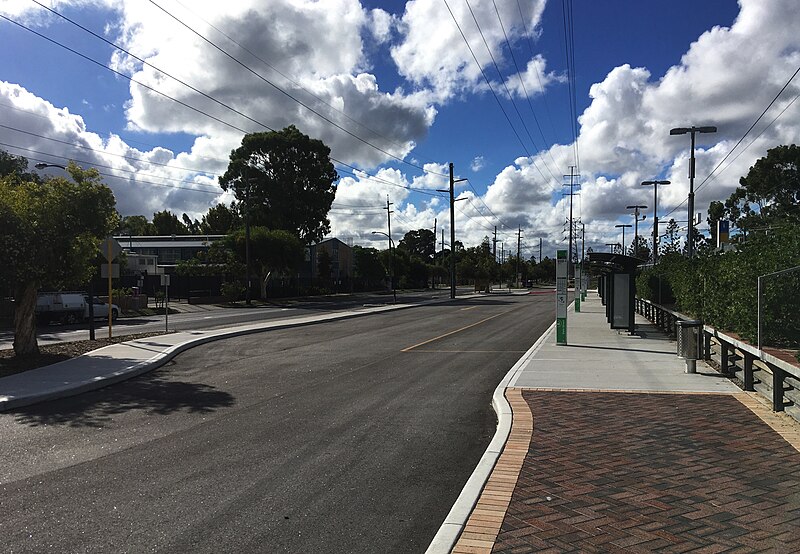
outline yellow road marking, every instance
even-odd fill
[[[505,314],[510,312],[501,312],[503,313],[496,314],[479,321],[463,327],[438,336],[419,343],[401,350],[401,352],[407,352],[414,349],[424,345],[438,340],[457,333],[478,325]]]
[[[499,354],[512,353],[524,353],[527,351],[517,350],[504,350],[500,351],[492,350],[426,350],[422,353],[495,353]],[[408,351],[410,349],[407,349],[402,351],[404,352]]]

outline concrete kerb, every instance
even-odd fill
[[[491,441],[453,506],[427,549],[425,554],[447,554],[451,552],[463,530],[469,517],[479,498],[502,452],[510,433],[513,417],[512,409],[505,396],[505,391],[548,338],[552,337],[556,325],[555,321],[523,355],[507,373],[495,389],[492,401],[492,406],[498,418],[497,429]]]
[[[75,385],[65,385],[59,389],[18,397],[0,395],[0,412],[31,405],[41,402],[74,396],[86,392],[106,387],[138,376],[163,366],[177,355],[191,348],[213,341],[267,331],[296,327],[330,321],[346,319],[384,312],[410,308],[427,304],[401,304],[370,308],[364,311],[327,314],[293,320],[283,320],[279,322],[267,322],[214,331],[194,331],[197,335],[165,349],[146,360],[140,361],[122,369]],[[102,347],[87,354],[90,355],[127,345],[134,346],[139,342],[157,339],[153,337]],[[449,301],[449,298],[438,302]]]

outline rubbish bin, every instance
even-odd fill
[[[698,320],[678,320],[676,323],[677,345],[677,355],[686,359],[686,373],[696,373],[696,361],[701,358],[702,350],[702,334],[703,322]]]

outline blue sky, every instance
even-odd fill
[[[446,202],[434,190],[443,186],[448,161],[470,182],[460,185],[456,227],[459,240],[474,246],[497,225],[499,238],[515,248],[517,228],[522,227],[526,256],[537,252],[540,237],[548,254],[563,246],[566,205],[560,180],[575,162],[570,113],[562,0],[434,0],[377,2],[368,0],[187,2],[160,0],[156,3],[263,75],[353,133],[409,163],[400,162],[355,139],[281,95],[214,50],[150,3],[125,0],[66,0],[44,4],[196,88],[273,128],[291,124],[331,145],[333,157],[367,172],[356,176],[345,166],[331,217],[334,235],[357,244],[373,244],[372,230],[384,230],[386,195],[394,204],[393,235],[423,227],[450,230]],[[587,244],[597,248],[619,239],[614,224],[631,220],[625,204],[650,204],[652,192],[638,186],[641,179],[669,178],[674,184],[659,193],[660,214],[686,221],[688,137],[669,137],[669,127],[715,124],[720,131],[698,143],[698,176],[702,181],[734,146],[800,64],[800,6],[792,0],[682,0],[666,2],[571,0],[575,97],[582,190],[573,211],[586,226]],[[211,205],[232,200],[214,185],[230,150],[240,143],[241,133],[156,95],[5,20],[0,20],[3,43],[12,47],[0,49],[0,149],[62,164],[65,157],[101,167],[124,215],[152,213],[162,209],[199,218]],[[3,0],[0,14],[163,92],[247,130],[262,130],[47,12],[31,0]],[[772,146],[797,142],[800,111],[791,103],[800,90],[794,81],[748,138],[698,190],[697,211],[704,212],[710,200],[727,198],[749,166]],[[231,43],[209,25],[221,29],[284,74],[279,75]],[[500,69],[499,76],[471,16],[471,7]],[[484,71],[517,132],[512,130],[480,72]],[[451,9],[480,63],[480,71],[447,9]],[[649,234],[650,211],[639,230]],[[517,67],[523,72],[527,90],[520,88]]]

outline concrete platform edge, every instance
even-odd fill
[[[500,456],[510,433],[512,421],[512,409],[505,396],[506,389],[511,386],[523,368],[555,330],[556,322],[550,326],[512,367],[497,386],[493,395],[492,406],[498,419],[496,432],[482,457],[426,551],[426,554],[446,554],[452,551]]]

